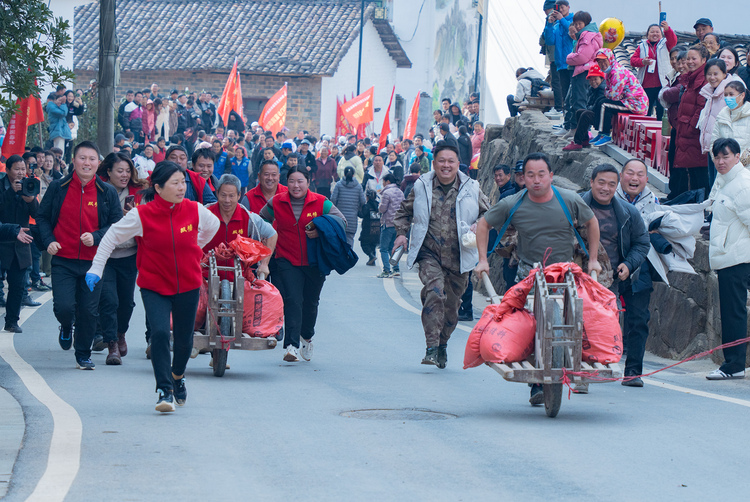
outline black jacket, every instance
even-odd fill
[[[442,141],[449,145],[450,145],[458,149],[459,148],[458,143],[455,137],[452,133],[447,133]],[[440,143],[440,141],[439,140],[436,144],[436,145]]]
[[[606,87],[606,83],[603,81],[597,88],[593,88],[589,86],[587,93],[587,109],[594,112],[598,116],[601,110],[601,106],[606,99],[605,92]]]
[[[460,163],[470,166],[472,157],[473,147],[472,149],[471,138],[467,135],[469,134],[459,135],[457,140],[458,148],[460,155]]]
[[[245,125],[240,116],[233,109],[229,115],[228,122],[226,128],[228,130],[234,130],[240,134],[244,134],[245,130]]]
[[[620,253],[623,258],[622,262],[627,266],[633,281],[636,280],[636,272],[645,260],[650,249],[650,239],[643,220],[638,210],[633,206],[624,202],[615,196],[612,202],[619,229],[618,239],[620,246]],[[588,206],[592,204],[593,196],[590,190],[581,196]]]
[[[72,177],[76,173],[72,173],[60,180],[53,181],[49,186],[37,213],[36,219],[43,245],[46,249],[56,239],[53,233],[59,218],[61,209],[67,193]],[[123,214],[118,195],[114,187],[104,182],[96,176],[92,182],[96,183],[97,193],[97,202],[99,230],[92,233],[94,240],[94,245],[97,246],[111,225],[121,219]]]
[[[24,244],[16,239],[19,229],[29,227],[29,218],[35,218],[40,204],[36,198],[30,203],[25,202],[21,197],[20,192],[15,192],[10,186],[9,179],[5,175],[0,181],[0,223],[7,224],[15,228],[14,232],[8,232],[7,238],[0,239],[0,258],[3,268],[10,268],[15,256],[18,261],[18,268],[23,269],[31,266],[32,261],[30,244]]]

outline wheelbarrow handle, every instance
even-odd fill
[[[263,273],[258,273],[257,275],[257,279],[261,280],[265,280],[266,278],[265,274]]]
[[[487,273],[482,271],[481,277],[485,288],[490,298],[491,303],[498,304],[502,301],[502,297],[498,296],[496,292]]]
[[[590,275],[591,277],[594,281],[598,282],[598,275],[596,271],[594,270],[595,271],[591,271]]]

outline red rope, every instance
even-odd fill
[[[225,337],[221,331],[221,327],[219,322],[213,309],[209,307],[208,310],[211,317],[213,321],[216,326],[216,330],[220,337],[222,350],[229,350],[231,341]]]
[[[720,345],[714,348],[692,356],[665,367],[646,374],[619,378],[613,378],[599,377],[599,371],[590,372],[584,371],[578,372],[570,371],[563,367],[563,374],[562,383],[568,387],[568,400],[572,390],[570,376],[577,377],[584,377],[597,382],[611,382],[622,381],[627,382],[642,377],[648,377],[687,362],[709,355],[718,350],[744,344],[750,342],[750,336],[736,341]]]

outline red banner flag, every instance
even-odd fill
[[[379,140],[378,153],[380,153],[386,146],[386,142],[388,135],[391,131],[390,124],[390,110],[394,94],[395,94],[395,84],[392,90],[392,94],[386,112]]]
[[[352,126],[359,128],[359,126],[373,121],[373,103],[374,87],[371,87],[370,89],[342,105],[342,112]]]
[[[283,87],[272,96],[266,104],[259,118],[258,123],[263,129],[272,131],[274,135],[280,131],[284,127],[286,118],[287,106],[287,84],[285,83]]]
[[[32,96],[22,99],[17,99],[18,110],[12,117],[8,125],[5,138],[2,147],[2,155],[6,159],[15,154],[20,155],[24,154],[28,127],[44,121],[44,113],[42,108],[42,104],[39,98]]]
[[[217,112],[227,126],[230,112],[235,111],[244,121],[242,96],[240,80],[240,76],[237,67],[236,57],[233,67],[230,73],[218,106]]]
[[[406,122],[403,136],[405,140],[406,139],[412,140],[416,132],[416,128],[417,124],[420,101],[421,90],[419,90],[410,112],[409,116]]]

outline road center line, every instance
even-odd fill
[[[49,409],[53,419],[53,428],[46,470],[26,502],[40,501],[49,502],[63,501],[67,495],[80,467],[80,456],[82,433],[82,422],[75,409],[55,394],[40,374],[16,352],[13,334],[3,332],[0,336],[0,355],[19,377],[28,390],[38,401]],[[18,325],[21,325],[39,309],[23,309]],[[37,299],[43,305],[53,298],[50,291]]]
[[[741,399],[728,397],[708,392],[696,390],[667,383],[658,381],[650,378],[643,378],[644,382],[665,389],[720,401],[738,405],[750,408],[750,401]],[[410,304],[401,296],[397,290],[393,279],[383,279],[384,289],[393,302],[410,312],[421,316],[421,311]],[[460,324],[456,327],[467,332],[472,330]]]

